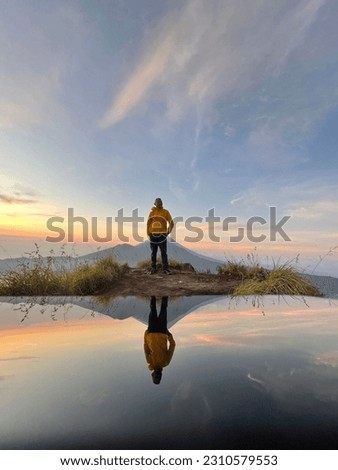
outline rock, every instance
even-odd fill
[[[195,272],[195,270],[193,266],[189,263],[183,263],[184,270],[192,272]]]

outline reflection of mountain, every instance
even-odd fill
[[[141,322],[147,325],[150,308],[150,298],[142,298],[130,296],[128,297],[118,297],[112,298],[108,304],[103,304],[92,298],[88,298],[88,304],[87,308],[103,314],[111,316],[113,318],[122,320],[126,318],[132,317]],[[204,296],[199,296],[179,297],[173,299],[169,298],[168,311],[167,315],[168,321],[168,326],[170,327],[189,313],[196,310],[199,307],[208,304],[220,297],[206,295]],[[74,300],[73,303],[78,305],[84,307],[84,299]],[[161,300],[157,297],[157,301]]]
[[[150,298],[130,297],[117,297],[107,298],[101,301],[98,300],[93,297],[72,297],[68,298],[62,297],[46,297],[43,301],[43,306],[54,306],[55,313],[60,312],[60,316],[62,316],[66,307],[70,305],[76,305],[91,312],[95,312],[109,316],[115,319],[123,320],[131,317],[147,325],[150,308]],[[169,298],[168,311],[168,327],[170,327],[186,315],[200,307],[219,299],[219,296],[203,295],[205,296],[196,296]],[[18,297],[16,298],[2,297],[0,301],[14,304],[31,305],[33,299]],[[29,316],[29,323],[41,322],[41,314],[39,309],[31,309]],[[67,319],[72,320],[72,309],[67,311]],[[34,304],[39,305],[39,299],[37,299]],[[160,297],[156,299],[160,302]]]

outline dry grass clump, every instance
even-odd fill
[[[0,296],[35,296],[58,295],[90,295],[100,293],[108,288],[128,269],[128,265],[121,265],[111,257],[103,258],[90,265],[86,264],[82,264],[72,270],[67,270],[64,268],[55,269],[52,257],[48,257],[46,262],[40,255],[32,259],[30,263],[27,262],[20,265],[17,270],[11,270],[0,274]]]
[[[264,268],[258,265],[256,262],[247,264],[242,260],[238,262],[233,260],[228,260],[224,266],[218,266],[217,271],[219,276],[223,277],[226,280],[246,280],[250,279],[255,280],[262,280],[266,278],[268,271]]]
[[[242,281],[238,287],[233,291],[233,296],[252,296],[275,295],[308,296],[319,296],[321,295],[317,288],[308,280],[297,271],[296,266],[298,260],[297,256],[294,261],[290,261],[280,265],[279,262],[273,262],[273,269],[263,268],[259,262],[256,253],[247,254],[246,260],[241,259],[240,261],[232,260],[227,260],[226,263],[218,268],[218,274],[227,281],[236,280]]]
[[[52,270],[51,265],[43,266],[42,263],[35,263],[32,268],[29,264],[21,264],[17,270],[11,270],[0,274],[0,295],[5,296],[53,295],[57,295],[61,288],[64,282],[59,273]]]
[[[86,265],[88,264],[81,265],[72,272],[70,277],[72,294],[70,295],[88,295],[101,293],[111,287],[114,282],[118,280],[121,276],[128,268],[128,264],[121,265],[110,256],[98,260],[92,265]]]
[[[267,271],[266,277],[261,280],[257,278],[247,279],[242,282],[235,290],[233,294],[235,296],[244,295],[242,296],[267,295],[279,295],[302,296],[319,296],[321,295],[317,288],[312,285],[310,281],[306,279],[290,265],[285,265],[278,267],[276,267],[270,271]]]

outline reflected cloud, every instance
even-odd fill
[[[318,409],[319,402],[325,402],[338,404],[338,391],[337,386],[338,376],[338,372],[336,368],[326,364],[317,362],[315,357],[310,354],[301,354],[296,350],[288,352],[283,352],[278,355],[274,352],[269,359],[265,361],[260,365],[256,362],[254,371],[249,372],[247,376],[249,381],[262,388],[279,406],[295,413],[299,413],[303,409],[314,410]]]
[[[323,364],[327,366],[330,366],[335,368],[338,367],[338,351],[336,350],[325,353],[319,355],[315,357],[316,362]]]
[[[19,356],[17,357],[12,357],[4,358],[0,358],[0,362],[13,361],[20,361],[25,360],[38,359],[38,357],[36,356]]]
[[[221,449],[226,445],[231,448],[268,448],[300,446],[311,449],[324,443],[330,448],[336,446],[338,431],[338,369],[337,365],[338,323],[336,308],[323,299],[316,299],[315,307],[308,309],[295,300],[280,305],[266,298],[270,313],[264,317],[248,303],[246,316],[244,304],[232,311],[227,298],[206,299],[203,306],[194,299],[187,299],[188,303],[164,297],[143,299],[115,299],[103,305],[110,310],[113,304],[115,317],[96,312],[93,318],[88,307],[93,299],[78,299],[66,316],[60,311],[55,322],[50,317],[51,303],[41,315],[38,306],[33,306],[25,322],[13,325],[20,313],[12,309],[12,304],[0,304],[0,319],[2,323],[1,400],[0,440],[4,448],[128,448],[198,448]],[[146,365],[154,362],[154,357],[145,360],[142,338],[145,328],[144,319],[149,330],[146,336],[161,334],[165,337],[164,359],[167,365],[159,388],[154,386]],[[170,351],[167,329],[171,317],[177,349]],[[145,315],[138,316],[135,308],[146,305]],[[171,309],[178,310],[183,305],[187,310],[169,317]],[[198,305],[186,316],[189,306]],[[12,381],[2,382],[11,375]],[[292,306],[294,315],[288,315]],[[151,340],[146,347],[154,346]]]
[[[251,380],[253,382],[263,386],[264,387],[265,387],[265,383],[257,378],[255,377],[254,377],[249,373],[247,376],[249,380]]]

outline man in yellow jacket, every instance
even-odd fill
[[[152,374],[153,384],[159,384],[162,377],[162,371],[171,361],[175,348],[175,342],[172,335],[167,328],[167,315],[168,297],[162,297],[160,315],[157,317],[156,301],[156,297],[152,296],[150,303],[150,311],[148,323],[148,328],[145,332],[144,337],[144,351],[149,370],[153,371]]]
[[[163,271],[166,274],[170,274],[168,262],[167,247],[167,237],[171,232],[174,226],[174,223],[170,214],[169,211],[164,208],[161,198],[156,198],[154,207],[151,210],[147,222],[147,234],[150,239],[151,253],[151,272],[152,274],[156,273],[156,263],[158,247],[160,247]]]

